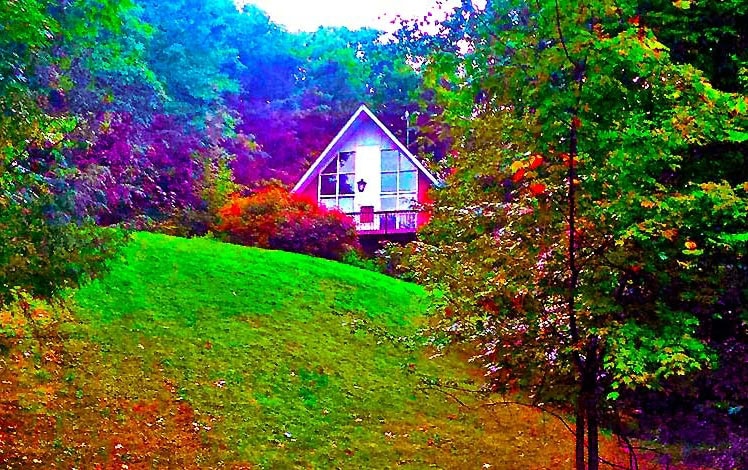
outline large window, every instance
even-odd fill
[[[320,204],[330,208],[336,207],[344,212],[349,213],[353,212],[354,191],[355,183],[355,152],[340,152],[335,157],[320,174],[319,179],[319,198]]]
[[[381,208],[383,211],[410,210],[417,200],[417,193],[418,175],[416,167],[407,157],[397,150],[383,150],[381,156]]]

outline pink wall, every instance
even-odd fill
[[[429,196],[428,191],[433,187],[433,183],[431,181],[426,175],[419,171],[418,190],[418,203],[425,204],[432,202],[431,198]],[[417,227],[419,228],[427,223],[430,219],[430,213],[425,211],[418,214],[417,223]]]
[[[312,200],[319,204],[318,197],[318,172],[306,187],[301,193],[303,196],[307,197]]]

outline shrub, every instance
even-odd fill
[[[362,250],[351,249],[342,256],[340,261],[346,264],[377,273],[382,273],[387,274],[385,271],[385,265],[377,258],[370,257]]]
[[[20,290],[35,296],[50,297],[58,291],[67,287],[75,287],[86,279],[98,276],[106,269],[106,263],[126,240],[126,234],[119,230],[101,228],[86,220],[77,220],[65,211],[63,197],[53,194],[45,182],[29,171],[2,172],[0,167],[0,304],[10,301],[13,290]],[[16,167],[20,168],[23,161],[19,159]]]
[[[416,249],[416,245],[411,243],[404,245],[391,242],[386,242],[381,249],[376,252],[377,263],[381,266],[381,272],[390,276],[411,282],[417,281],[413,267],[412,257]]]
[[[219,222],[216,228],[230,242],[244,245],[302,253],[338,260],[347,252],[359,246],[354,221],[338,210],[329,210],[302,196],[290,193],[281,187],[269,187],[260,190],[247,197],[234,196],[219,211]]]

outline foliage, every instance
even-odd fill
[[[723,91],[734,92],[748,89],[748,53],[746,47],[748,39],[740,26],[748,20],[748,8],[745,3],[739,0],[731,0],[716,2],[704,0],[693,0],[678,2],[655,0],[641,3],[641,13],[643,21],[652,27],[660,40],[668,46],[674,61],[684,63],[690,63],[703,72],[715,87]]]
[[[228,241],[240,244],[303,253],[330,259],[340,259],[344,254],[357,247],[358,240],[354,222],[340,211],[324,208],[301,195],[290,193],[281,187],[269,187],[258,191],[247,197],[235,196],[223,207],[219,210],[220,223],[215,227],[217,231],[225,234]]]
[[[223,93],[239,90],[237,82],[225,72],[236,62],[237,50],[230,45],[229,37],[236,34],[229,20],[238,14],[234,5],[230,0],[209,0],[203,1],[179,0],[166,3],[150,0],[137,0],[140,10],[140,19],[152,27],[153,34],[145,44],[147,60],[150,68],[164,85],[168,98],[164,106],[165,111],[199,125],[206,113],[221,104]]]
[[[125,237],[121,231],[100,228],[90,223],[80,224],[56,220],[50,215],[56,209],[44,199],[33,199],[27,192],[20,197],[27,198],[27,203],[22,204],[7,193],[0,195],[0,304],[9,300],[12,292],[18,288],[36,295],[49,296],[63,288],[78,286],[81,281],[100,275],[106,268],[106,261],[116,253]]]
[[[415,253],[415,245],[411,243],[403,245],[391,242],[386,242],[381,249],[377,251],[376,255],[378,261],[382,266],[383,271],[389,275],[411,282],[416,280],[415,271],[413,263],[413,257]]]
[[[196,186],[204,171],[200,161],[195,156],[201,147],[198,136],[183,132],[181,127],[168,116],[154,116],[148,126],[137,125],[130,116],[120,114],[104,114],[97,122],[100,129],[94,144],[83,151],[75,152],[72,161],[81,173],[73,185],[78,210],[93,215],[100,224],[110,224],[128,220],[140,215],[161,218],[178,210],[201,205],[200,195]]]
[[[113,255],[124,237],[120,232],[100,230],[88,219],[76,213],[69,183],[76,173],[65,154],[72,144],[71,135],[85,125],[85,118],[68,113],[64,104],[64,95],[74,84],[75,77],[65,66],[65,61],[55,53],[63,41],[88,41],[93,36],[117,29],[109,22],[128,7],[111,2],[100,2],[95,7],[85,1],[73,2],[68,10],[55,8],[55,2],[33,1],[29,2],[11,2],[0,9],[0,19],[4,28],[0,49],[4,58],[0,77],[0,303],[7,302],[18,287],[31,294],[48,296],[64,287],[77,285],[83,279],[101,274],[107,258]],[[90,15],[93,7],[98,11],[100,21],[95,28],[83,28],[74,21],[77,15]]]
[[[384,273],[383,266],[377,258],[368,256],[363,250],[352,249],[345,253],[343,255],[339,261],[345,264],[378,273]]]
[[[577,427],[577,468],[584,468],[585,433],[588,440],[588,468],[598,468],[597,431],[600,419],[616,421],[610,413],[623,389],[661,389],[676,377],[696,372],[715,362],[699,333],[700,321],[722,314],[739,330],[746,304],[724,307],[734,281],[744,269],[746,245],[737,241],[745,230],[744,216],[748,197],[744,181],[713,179],[731,160],[709,162],[710,171],[694,173],[693,149],[744,140],[746,97],[715,90],[697,68],[672,63],[668,51],[637,13],[637,2],[490,2],[486,11],[459,9],[443,32],[445,42],[467,41],[465,47],[433,53],[427,59],[424,82],[431,89],[456,140],[447,187],[437,195],[433,222],[414,249],[413,269],[434,294],[437,332],[448,339],[478,341],[484,350],[479,356],[497,389],[522,388],[535,403],[565,403],[575,408]]]

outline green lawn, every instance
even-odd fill
[[[177,384],[177,394],[192,406],[204,431],[226,447],[214,449],[226,459],[272,466],[306,465],[329,466],[334,461],[356,466],[369,462],[397,462],[398,456],[385,434],[388,424],[414,418],[417,413],[425,416],[444,414],[445,402],[417,396],[417,377],[412,371],[435,373],[436,369],[418,353],[409,352],[373,332],[375,324],[399,335],[415,333],[413,320],[424,313],[424,294],[417,286],[341,264],[294,254],[239,247],[208,240],[189,240],[139,233],[109,276],[79,291],[76,296],[82,318],[90,324],[91,337],[102,346],[104,359],[117,374],[136,374],[140,379],[121,383],[118,392],[135,401],[149,401],[159,393],[143,381],[155,372]],[[371,327],[356,331],[351,322],[359,318],[371,321]]]
[[[422,390],[422,376],[453,379],[465,384],[481,374],[469,370],[458,354],[429,360],[432,352],[418,346],[419,341],[391,341],[414,334],[424,317],[426,297],[421,287],[338,263],[294,254],[241,247],[204,239],[183,239],[139,232],[112,265],[111,273],[71,294],[74,305],[55,339],[24,339],[0,356],[0,378],[6,386],[0,392],[0,402],[13,404],[0,409],[0,466],[19,467],[138,468],[466,468],[568,468],[573,450],[571,438],[558,423],[524,407],[486,407],[462,408],[445,394]]]

